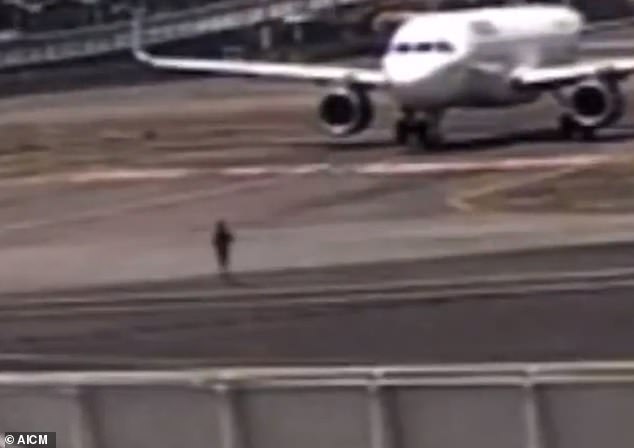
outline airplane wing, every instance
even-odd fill
[[[625,78],[634,72],[634,58],[612,59],[586,61],[574,64],[551,67],[529,68],[518,68],[511,75],[511,82],[520,87],[531,87],[554,88],[564,85],[576,82],[585,78],[599,76],[607,76],[619,79]]]
[[[350,67],[342,67],[314,64],[278,63],[254,61],[201,59],[155,56],[150,54],[143,49],[141,38],[141,20],[137,17],[133,26],[132,45],[133,54],[138,61],[159,69],[194,72],[204,72],[237,76],[245,76],[275,78],[319,83],[330,82],[341,82],[372,87],[383,87],[388,85],[388,80],[383,71]]]

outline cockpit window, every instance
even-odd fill
[[[454,50],[453,46],[448,42],[444,41],[443,41],[436,43],[436,47],[439,52],[450,53],[448,52],[453,52]]]
[[[399,53],[418,52],[423,53],[430,52],[449,53],[454,51],[454,48],[452,44],[446,41],[440,41],[438,42],[430,42],[406,43],[398,43],[393,47],[393,51]]]
[[[421,52],[428,52],[432,51],[433,47],[434,46],[430,43],[424,42],[420,43],[419,42],[416,46],[416,51]]]

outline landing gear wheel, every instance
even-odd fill
[[[395,140],[398,145],[405,145],[408,140],[409,131],[410,131],[409,125],[406,119],[400,119],[395,122],[394,128],[394,136]]]
[[[560,132],[563,138],[569,140],[573,139],[578,140],[589,141],[594,140],[595,136],[596,128],[582,125],[576,122],[572,116],[568,114],[563,114],[559,120],[559,126]]]
[[[433,115],[431,122],[427,119],[419,118],[410,113],[405,113],[394,123],[393,132],[395,142],[400,145],[406,145],[412,152],[419,152],[422,150],[433,150],[442,147],[442,138],[439,127],[440,118]]]
[[[414,124],[408,143],[411,149],[415,151],[418,150],[425,150],[429,149],[428,130],[427,124],[423,121],[419,121]]]
[[[581,127],[580,130],[580,135],[582,140],[585,141],[592,141],[594,140],[596,135],[595,132],[595,128],[589,127]]]
[[[422,151],[431,151],[439,149],[442,143],[440,136],[436,133],[434,133],[426,121],[420,120],[412,124],[407,140],[409,148],[413,151],[419,152]]]
[[[573,139],[575,135],[575,131],[577,127],[577,124],[571,116],[567,114],[562,114],[559,119],[559,129],[562,137],[567,140]]]

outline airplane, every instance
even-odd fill
[[[411,13],[397,26],[381,59],[380,70],[317,64],[275,63],[259,61],[170,57],[152,55],[143,49],[141,15],[138,11],[133,24],[132,48],[135,59],[156,69],[213,73],[221,75],[276,78],[315,83],[328,86],[317,108],[318,120],[332,136],[343,137],[361,133],[370,127],[376,111],[370,93],[374,89],[386,89],[398,107],[399,115],[393,126],[394,139],[399,144],[430,150],[444,147],[441,126],[443,116],[452,109],[505,108],[533,102],[550,93],[562,108],[557,127],[564,139],[593,140],[597,130],[613,124],[625,114],[625,99],[619,84],[634,71],[634,58],[617,58],[598,60],[581,60],[579,52],[581,35],[585,25],[584,17],[570,6],[529,4],[429,13]]]

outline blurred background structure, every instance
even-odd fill
[[[143,6],[147,13],[144,41],[155,51],[201,57],[253,57],[277,60],[317,60],[382,51],[389,29],[382,33],[377,33],[375,18],[387,10],[442,10],[528,2],[533,0],[122,0],[0,0],[0,95],[51,89],[81,87],[101,80],[109,82],[130,82],[136,79],[156,79],[171,75],[152,73],[134,64],[128,53],[130,42],[129,20],[131,9]],[[571,3],[583,12],[589,21],[619,21],[634,16],[634,0],[541,0],[540,3]]]
[[[25,32],[40,32],[56,30],[74,29],[80,27],[85,27],[126,20],[128,16],[127,8],[136,4],[133,0],[114,0],[110,1],[100,0],[1,0],[0,5],[0,27]],[[148,0],[143,2],[150,14],[183,10],[204,5],[211,2],[203,0]]]
[[[55,30],[65,30],[116,22],[128,19],[127,9],[132,6],[137,6],[142,3],[151,15],[177,11],[184,11],[219,2],[224,0],[84,0],[0,0],[0,30],[16,30],[20,32],[41,32]],[[629,0],[603,0],[599,2],[595,0],[542,0],[538,3],[571,3],[587,13],[593,18],[598,19],[631,12],[633,2]],[[406,4],[426,9],[449,9],[509,3],[525,3],[533,0],[405,0],[403,1],[391,1],[392,4]],[[382,0],[367,0],[378,4]]]

